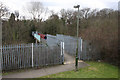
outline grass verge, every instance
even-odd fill
[[[73,69],[73,71],[68,71],[59,73],[46,76],[40,77],[41,78],[118,78],[118,67],[108,64],[109,63],[98,62],[88,61],[90,62],[85,62],[91,65],[88,67],[83,68],[79,69],[76,73]]]

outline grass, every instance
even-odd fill
[[[89,61],[85,63],[88,63],[90,66],[83,68],[79,69],[76,73],[74,70],[70,71],[63,72],[59,73],[46,76],[41,77],[39,78],[27,79],[28,80],[40,80],[40,78],[116,78],[120,77],[118,75],[118,67],[111,65],[107,63],[99,62],[98,62]],[[4,73],[4,75],[6,75],[10,73],[14,73],[15,72],[10,72],[8,73]],[[25,70],[20,70],[20,72],[23,71]]]
[[[101,62],[91,62],[91,61],[86,63],[90,64],[90,66],[88,67],[82,68],[77,71],[78,72],[72,71],[68,71],[59,73],[46,76],[40,77],[41,78],[118,78],[118,67],[105,63]]]

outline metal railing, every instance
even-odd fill
[[[61,56],[61,53],[63,51],[60,51],[64,49],[60,49],[63,47],[57,45],[51,46],[50,47],[45,45],[37,44],[29,43],[31,44],[27,44],[11,45],[6,45],[2,46],[2,49],[1,48],[0,50],[2,50],[2,66],[2,70],[8,70],[17,69],[26,68],[40,66],[53,65],[58,64],[62,64],[63,62],[63,52]]]

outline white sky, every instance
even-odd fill
[[[65,9],[74,9],[73,6],[78,4],[82,7],[80,7],[81,9],[84,8],[88,7],[94,9],[96,8],[99,9],[107,8],[118,9],[118,1],[120,0],[0,0],[2,2],[13,12],[16,10],[19,10],[20,14],[20,15],[24,15],[26,16],[27,14],[25,10],[24,9],[24,8],[28,2],[33,1],[39,1],[43,3],[44,7],[46,7],[50,10],[52,10],[56,12],[57,12],[62,9],[64,8]]]

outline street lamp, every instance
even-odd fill
[[[74,8],[78,8],[78,12],[77,23],[77,45],[76,52],[75,65],[76,69],[75,69],[77,72],[78,68],[78,35],[79,31],[78,33],[79,27],[79,9],[80,5],[76,5],[78,6],[74,6]]]

